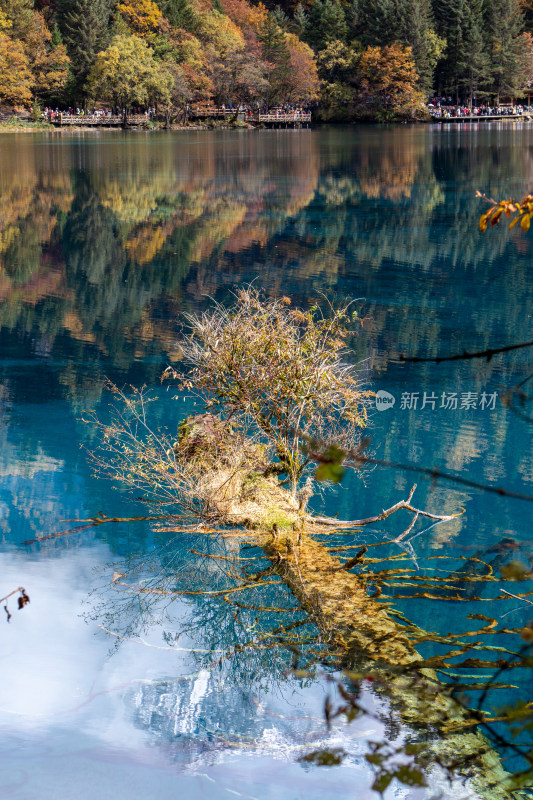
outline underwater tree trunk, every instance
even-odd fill
[[[493,800],[508,800],[513,796],[504,784],[509,775],[504,769],[499,756],[483,733],[475,730],[476,717],[446,693],[434,670],[416,665],[424,662],[407,630],[394,617],[390,604],[371,598],[360,578],[346,570],[344,564],[304,530],[261,538],[260,543],[276,571],[326,638],[333,653],[338,653],[341,668],[371,674],[386,682],[391,703],[405,724],[415,729],[429,731],[435,738],[426,745],[437,757],[465,764],[459,773],[470,777],[472,787],[481,797]],[[447,732],[448,726],[470,725],[468,732]]]

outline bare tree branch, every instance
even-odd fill
[[[12,591],[2,598],[0,598],[0,603],[4,602],[4,601],[15,594],[25,592],[25,590],[23,587],[19,587]]]
[[[446,515],[435,515],[423,510],[417,509],[412,506],[410,502],[416,488],[416,483],[411,490],[407,499],[398,502],[387,510],[383,510],[380,514],[370,517],[358,520],[344,521],[333,518],[316,516],[310,517],[308,521],[333,527],[359,527],[381,521],[402,509],[408,510],[416,515],[411,525],[401,536],[405,536],[411,530],[417,517],[420,515],[439,521],[448,521],[464,513],[463,509],[460,514]]]

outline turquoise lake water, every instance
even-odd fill
[[[527,194],[533,182],[533,125],[523,122],[469,126],[326,128],[301,131],[4,135],[0,139],[0,595],[24,585],[32,602],[19,612],[12,597],[10,624],[0,618],[3,676],[0,686],[0,788],[12,800],[59,798],[248,798],[285,800],[371,797],[372,773],[364,758],[367,740],[383,738],[388,725],[367,717],[326,730],[323,715],[325,697],[332,690],[325,677],[298,680],[290,674],[292,654],[284,649],[234,651],[259,629],[273,627],[279,618],[263,610],[244,610],[239,620],[222,598],[191,595],[145,601],[112,587],[112,574],[136,568],[139,581],[163,577],[166,587],[219,589],[234,585],[218,561],[191,552],[259,558],[259,552],[244,549],[243,539],[172,535],[151,522],[106,525],[29,546],[23,542],[62,531],[101,512],[126,518],[146,513],[145,505],[92,473],[85,450],[94,444],[93,430],[81,420],[89,408],[107,414],[106,378],[120,385],[147,385],[162,397],[154,409],[155,421],[171,430],[193,409],[190,400],[160,386],[162,369],[179,359],[179,315],[230,301],[233,288],[253,280],[270,296],[290,295],[294,305],[307,306],[325,295],[330,301],[356,299],[362,324],[351,345],[368,387],[394,395],[393,408],[371,411],[370,450],[378,459],[432,468],[525,495],[533,495],[532,403],[516,411],[502,403],[502,395],[530,374],[531,348],[484,360],[405,365],[399,355],[436,356],[532,340],[533,238],[503,225],[481,234],[476,223],[485,206],[475,195],[476,188],[497,199]],[[513,540],[514,556],[532,566],[530,503],[443,481],[433,482],[398,469],[380,467],[348,478],[313,504],[345,519],[367,517],[405,497],[416,480],[415,504],[435,513],[466,512],[457,519],[429,529],[418,521],[409,538],[409,558],[416,564],[435,556],[491,558],[501,539]],[[423,599],[404,604],[418,624],[444,632],[473,628],[467,613],[498,615],[515,628],[532,621],[527,605],[511,598],[497,607],[481,601],[463,604]],[[297,758],[323,745],[343,747],[349,756],[336,768],[303,766]],[[281,583],[272,585],[250,605],[285,608],[288,621],[302,613]],[[366,531],[362,541],[379,541],[402,532],[408,518],[398,515]],[[432,791],[392,785],[386,797],[429,798]]]

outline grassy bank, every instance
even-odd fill
[[[5,121],[0,122],[0,133],[35,131],[52,130],[53,126],[43,120],[34,121],[21,119],[17,117],[13,117]]]
[[[21,119],[17,117],[0,122],[0,133],[57,131],[62,133],[86,131],[90,130],[99,132],[120,131],[125,129],[119,127],[91,126],[55,126],[43,120],[34,121]],[[166,130],[184,130],[182,131],[225,129],[251,129],[255,127],[239,120],[233,123],[220,120],[211,120],[205,123],[173,123],[167,129],[164,123],[153,123],[146,127],[136,126],[127,129],[130,130],[157,131]]]

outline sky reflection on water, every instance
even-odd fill
[[[327,733],[321,716],[327,687],[321,680],[305,686],[285,674],[291,655],[226,661],[220,671],[198,654],[162,649],[177,631],[179,648],[227,648],[239,640],[230,609],[182,599],[142,620],[128,607],[117,616],[118,632],[131,630],[149,646],[123,640],[114,652],[114,639],[96,626],[109,611],[105,594],[89,595],[95,587],[109,586],[112,562],[154,553],[165,537],[146,524],[102,527],[25,549],[22,541],[70,527],[60,521],[104,513],[130,516],[144,509],[91,474],[81,444],[92,445],[91,432],[80,420],[83,410],[105,402],[104,378],[158,387],[162,368],[179,357],[177,315],[207,306],[211,297],[226,303],[233,286],[254,279],[271,295],[287,294],[304,306],[323,292],[330,298],[357,297],[364,322],[352,345],[369,384],[395,394],[394,409],[372,415],[372,446],[379,457],[431,466],[532,493],[531,427],[497,402],[494,409],[421,408],[423,394],[500,392],[526,375],[527,353],[456,365],[401,365],[399,353],[428,355],[531,339],[531,238],[497,229],[481,237],[476,228],[480,207],[473,194],[477,187],[498,197],[530,189],[532,127],[521,125],[470,130],[358,128],[211,134],[2,136],[0,143],[0,443],[0,510],[2,590],[25,585],[32,603],[4,626],[4,677],[0,690],[0,725],[9,744],[1,756],[0,785],[14,799],[154,796],[227,797],[230,790],[258,798],[366,797],[372,777],[364,760],[364,738],[381,734],[367,718]],[[505,535],[528,543],[531,518],[527,505],[448,484],[421,481],[417,493],[418,505],[440,513],[464,506],[467,514],[416,539],[416,556],[485,552]],[[347,519],[372,513],[406,495],[412,479],[399,471],[375,470],[363,480],[352,478],[324,498],[329,511]],[[351,755],[339,769],[305,768],[295,761],[300,753],[327,741],[344,747]],[[191,542],[176,543],[176,573],[183,582],[203,577],[206,563],[186,552]],[[162,391],[163,401],[155,410],[156,421],[173,428],[190,407]],[[440,603],[437,616],[446,630],[458,623],[458,608]],[[413,613],[421,624],[435,626],[435,604],[419,603]],[[418,798],[426,793],[394,786],[387,796]],[[416,410],[400,407],[404,392],[420,394]],[[510,604],[514,624],[528,621],[527,611]],[[269,588],[274,600],[291,601],[281,586]],[[402,520],[392,520],[388,531],[402,530]]]

